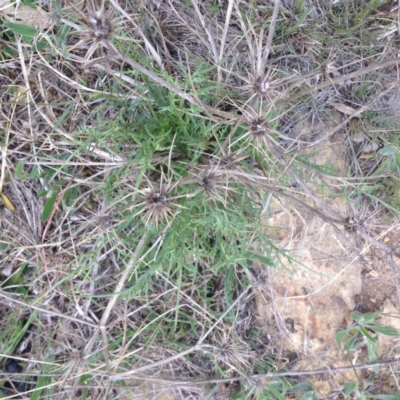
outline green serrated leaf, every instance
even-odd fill
[[[56,194],[54,194],[54,195],[47,199],[47,200],[43,208],[42,216],[42,220],[43,222],[47,221],[51,214],[54,208],[58,195]]]
[[[8,22],[5,22],[4,25],[6,28],[10,29],[13,33],[21,35],[26,38],[33,38],[37,35],[38,31],[37,29],[31,27],[24,24]]]

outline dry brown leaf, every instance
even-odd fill
[[[341,103],[331,103],[332,106],[337,110],[342,113],[350,116],[354,115],[355,118],[359,116],[354,114],[358,113],[357,112],[357,110],[356,110],[351,107],[345,105]]]
[[[0,197],[1,197],[5,205],[10,211],[15,212],[16,210],[15,206],[13,204],[4,193],[0,193]]]
[[[379,277],[379,273],[377,271],[373,270],[371,270],[370,272],[369,270],[369,275],[374,278],[378,278]]]

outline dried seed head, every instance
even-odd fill
[[[211,198],[215,198],[218,197],[217,186],[217,185],[219,181],[217,174],[216,174],[212,172],[205,171],[199,175],[198,180],[199,183],[204,190]]]
[[[216,337],[217,341],[217,345],[218,351],[215,355],[216,360],[221,363],[228,365],[233,365],[236,367],[244,366],[249,367],[250,365],[250,360],[253,355],[249,348],[243,344],[239,343],[235,343],[227,334],[223,334]]]
[[[237,160],[233,154],[230,154],[225,156],[221,159],[220,164],[221,168],[225,170],[234,170],[236,167]]]
[[[268,81],[268,77],[263,77],[259,76],[254,79],[252,90],[253,88],[254,93],[256,93],[262,96],[263,96],[267,95],[271,88],[271,85],[269,79]]]
[[[255,119],[250,122],[250,132],[253,136],[257,138],[261,138],[267,134],[270,128],[268,122],[259,118]]]
[[[146,195],[146,206],[145,206],[147,218],[148,220],[152,220],[155,224],[157,228],[159,221],[166,220],[172,213],[171,205],[168,198],[168,194],[166,190],[162,188],[157,190],[149,189]]]
[[[95,11],[88,19],[90,27],[90,32],[97,41],[101,41],[103,39],[109,39],[112,35],[114,31],[114,28],[110,19],[104,15],[103,15],[101,11]]]

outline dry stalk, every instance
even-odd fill
[[[202,344],[206,338],[210,335],[215,328],[225,317],[239,302],[247,293],[252,286],[250,284],[232,304],[218,319],[210,328],[205,334],[201,336],[196,345],[188,349],[173,356],[160,361],[137,368],[126,372],[114,375],[109,377],[111,381],[117,381],[122,379],[126,379],[141,372],[168,364],[189,354],[198,351],[202,350]]]
[[[302,97],[313,92],[347,80],[361,76],[371,72],[385,68],[390,66],[395,65],[400,63],[400,58],[397,58],[390,60],[355,71],[348,74],[337,77],[326,81],[304,90],[303,90],[296,94],[290,96],[290,98],[283,100],[277,102],[276,107],[281,107],[301,98]],[[303,78],[300,77],[298,81],[303,81]]]
[[[148,237],[148,233],[146,231],[142,236],[129,262],[121,276],[115,288],[114,295],[109,302],[105,311],[104,312],[95,332],[89,342],[86,346],[83,353],[86,358],[91,354],[93,346],[102,330],[106,325],[109,317],[122,290],[126,280],[134,266],[137,264],[139,256],[145,244]]]

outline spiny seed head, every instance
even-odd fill
[[[212,172],[207,172],[201,174],[198,179],[199,183],[202,187],[210,196],[210,197],[214,197],[216,195],[217,189],[218,178],[217,174],[216,174]]]
[[[221,159],[220,164],[221,168],[225,170],[233,170],[236,168],[236,164],[237,160],[236,160],[234,155],[232,154],[230,154],[225,156]]]
[[[172,211],[168,197],[167,191],[164,189],[155,190],[151,189],[146,195],[146,207],[145,205],[146,210],[147,218],[153,220],[157,227],[160,220],[167,220],[168,216],[172,214]]]
[[[264,77],[259,76],[255,78],[253,85],[253,91],[258,94],[261,95],[266,95],[270,89],[271,87],[269,80],[265,77]]]
[[[166,206],[168,206],[168,199],[166,193],[162,192],[151,192],[147,198],[148,204],[150,207],[154,207],[155,209],[160,210]]]
[[[95,11],[88,19],[90,25],[90,29],[91,33],[95,39],[99,41],[103,39],[108,39],[114,33],[114,28],[110,19],[105,16],[99,11]]]
[[[229,365],[233,365],[237,367],[243,366],[250,367],[250,360],[253,355],[247,346],[233,341],[225,335],[221,335],[218,339],[218,351],[215,355],[217,361]]]
[[[267,121],[258,118],[251,121],[250,126],[250,131],[253,136],[258,137],[258,138],[266,135],[269,129],[269,125]]]

